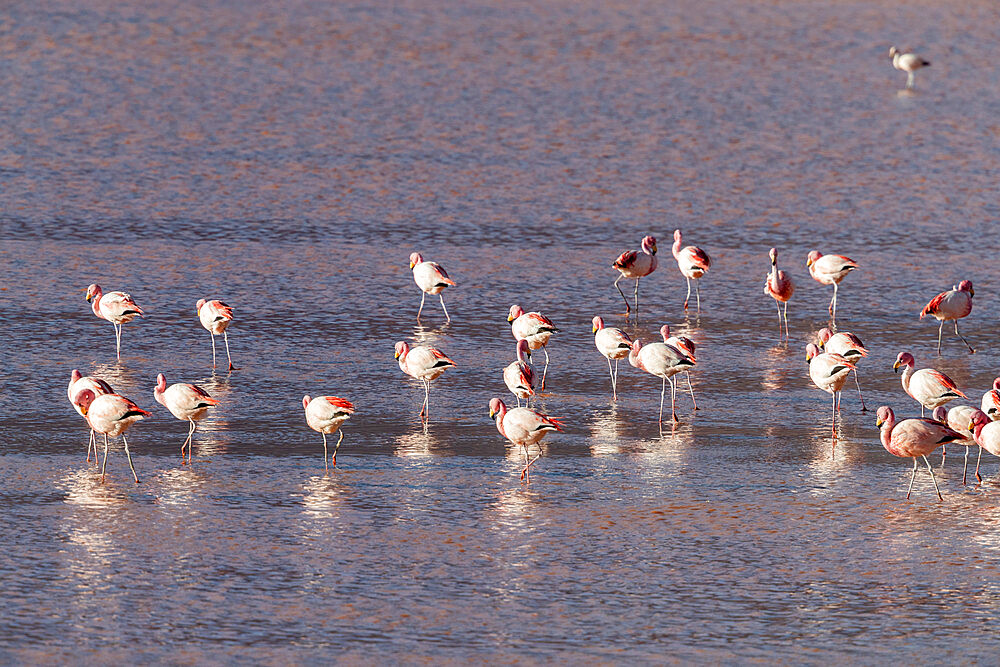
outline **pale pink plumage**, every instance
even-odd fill
[[[847,257],[839,255],[824,255],[814,249],[808,255],[806,264],[812,277],[822,284],[833,285],[834,291],[828,310],[834,324],[836,320],[837,292],[839,284],[849,272],[858,269],[858,264],[853,260]]]
[[[116,337],[116,353],[118,361],[120,361],[121,326],[144,314],[143,310],[137,305],[129,294],[119,291],[104,293],[101,287],[96,284],[92,284],[87,287],[86,300],[92,303],[92,309],[95,315],[112,323],[115,329]]]
[[[894,371],[904,367],[901,379],[903,390],[921,405],[921,416],[924,416],[924,408],[933,409],[957,398],[966,398],[965,394],[960,391],[953,380],[943,373],[934,369],[921,369],[914,372],[915,358],[908,352],[900,352],[893,366]]]
[[[176,419],[189,422],[189,429],[186,438],[181,447],[182,463],[184,462],[185,448],[187,446],[187,459],[190,463],[193,441],[193,435],[197,426],[196,422],[204,418],[211,407],[219,404],[218,400],[213,398],[202,388],[196,385],[187,383],[177,383],[167,386],[165,377],[163,373],[157,375],[157,383],[153,391],[155,400],[166,408]]]
[[[967,430],[973,433],[974,441],[980,446],[980,450],[975,473],[978,481],[982,482],[982,477],[979,473],[979,469],[981,461],[982,450],[985,449],[995,456],[1000,456],[1000,421],[992,421],[984,414],[980,412],[980,414],[972,417],[971,422],[967,425]]]
[[[707,253],[697,246],[688,246],[682,247],[682,234],[678,228],[674,233],[674,241],[672,247],[672,253],[677,262],[680,271],[687,281],[687,295],[683,304],[684,310],[687,310],[691,291],[691,280],[695,279],[697,309],[700,313],[700,278],[711,268],[711,260]]]
[[[789,336],[787,314],[787,304],[794,292],[794,285],[792,280],[786,272],[777,268],[777,248],[770,248],[769,255],[772,266],[771,272],[765,276],[764,293],[775,300],[778,311],[779,329],[779,343],[781,339],[782,303],[784,304],[785,337],[787,342]]]
[[[127,458],[136,483],[139,483],[132,461],[125,432],[133,423],[151,415],[148,411],[143,410],[130,400],[114,393],[97,395],[91,389],[84,389],[75,396],[74,403],[83,413],[92,429],[104,435],[105,443],[101,477],[103,482],[105,474],[109,444],[108,437],[122,437]]]
[[[522,447],[525,459],[525,465],[521,472],[521,477],[526,483],[530,482],[529,475],[529,468],[541,455],[541,448],[534,459],[529,459],[528,447],[539,443],[549,431],[561,431],[562,423],[558,420],[531,409],[518,407],[510,410],[499,398],[492,398],[489,404],[490,417],[496,420],[496,426],[500,434],[514,445]]]
[[[546,347],[551,335],[558,331],[550,319],[538,312],[525,312],[519,305],[515,304],[510,307],[507,320],[511,323],[512,336],[517,340],[526,340],[531,351],[542,347],[545,357],[545,364],[539,389],[544,391],[549,359]]]
[[[535,394],[534,387],[534,376],[532,368],[526,363],[526,358],[530,360],[530,351],[527,340],[517,340],[516,349],[516,360],[503,369],[503,379],[509,390],[514,394],[518,401],[518,408],[522,398],[526,400],[526,407],[528,398]]]
[[[694,362],[684,353],[670,345],[660,342],[655,342],[642,346],[640,340],[634,340],[629,355],[629,362],[633,366],[661,378],[661,399],[658,423],[662,424],[662,413],[666,384],[669,380],[671,387],[671,410],[673,423],[678,421],[675,408],[676,394],[676,387],[673,376],[693,366]]]
[[[319,396],[312,398],[308,395],[303,396],[303,404],[307,425],[314,430],[321,433],[323,437],[325,474],[329,474],[329,465],[327,443],[327,434],[337,432],[341,427],[355,412],[355,406],[345,399],[333,396]],[[336,467],[336,455],[344,436],[343,431],[340,431],[340,436],[336,444],[331,463]]]
[[[455,363],[438,349],[427,346],[419,346],[411,348],[407,342],[401,341],[395,344],[395,356],[402,371],[423,383],[425,390],[425,397],[420,414],[422,419],[429,419],[429,383],[437,378],[449,368],[456,367]]]
[[[84,390],[91,390],[95,396],[115,393],[112,388],[106,381],[90,376],[82,376],[78,369],[73,369],[68,387],[68,398],[76,411],[85,418],[85,413],[81,407],[75,403],[75,398]],[[91,448],[93,448],[95,464],[99,463],[95,431],[91,426],[86,461],[89,463]]]
[[[991,389],[983,395],[981,402],[981,409],[990,419],[995,421],[1000,420],[1000,378],[996,378]]]
[[[212,336],[213,369],[217,368],[216,361],[216,351],[214,339],[216,335],[221,333],[224,337],[225,344],[229,366],[228,371],[236,370],[232,362],[228,342],[228,335],[227,330],[233,319],[233,308],[220,300],[213,300],[199,299],[196,304],[197,314],[202,325]]]
[[[592,330],[595,335],[595,344],[600,353],[608,360],[613,392],[613,400],[617,401],[618,360],[628,357],[631,347],[632,340],[625,332],[618,328],[605,326],[603,318],[599,316],[595,316],[592,321]],[[615,359],[614,370],[611,364],[611,359]]]
[[[880,440],[886,450],[893,455],[900,457],[911,457],[915,460],[906,498],[909,499],[917,467],[917,456],[924,459],[939,497],[943,501],[929,462],[925,456],[939,446],[963,439],[962,434],[955,431],[939,421],[922,418],[905,419],[897,422],[892,409],[887,406],[881,406],[877,411],[876,426],[880,427]]]
[[[860,338],[851,332],[839,332],[835,334],[828,328],[824,327],[818,331],[819,346],[825,352],[842,356],[856,366],[861,359],[868,355],[868,350],[864,346]],[[853,372],[862,407],[862,411],[866,413],[867,410],[859,384],[857,369],[855,366]]]
[[[438,263],[430,261],[424,261],[420,253],[415,252],[410,255],[410,267],[413,273],[413,279],[422,292],[421,303],[417,316],[419,322],[426,294],[438,295],[447,321],[451,320],[444,303],[442,293],[447,287],[456,285],[455,281],[450,278],[445,270]]]
[[[943,325],[946,321],[950,320],[954,322],[956,336],[960,337],[972,353],[976,352],[958,330],[958,320],[969,315],[972,309],[972,300],[974,293],[971,281],[963,280],[960,284],[949,291],[938,294],[923,308],[920,314],[920,319],[929,314],[939,320],[939,332],[937,352],[940,356]]]
[[[809,364],[809,374],[812,381],[818,388],[831,394],[833,398],[833,417],[832,430],[835,448],[836,436],[836,416],[839,409],[840,393],[850,373],[855,367],[851,362],[842,356],[830,353],[820,353],[818,347],[811,343],[806,346],[806,360]]]
[[[943,423],[953,430],[963,435],[963,441],[955,441],[966,448],[963,472],[963,486],[967,481],[967,471],[969,447],[976,444],[973,434],[970,430],[970,425],[979,419],[978,415],[987,420],[990,419],[980,409],[966,405],[960,405],[948,409],[944,406],[938,406],[933,413],[933,419]],[[976,472],[978,478],[978,462]],[[945,460],[942,456],[942,466]]]
[[[626,315],[630,312],[630,304],[618,284],[622,278],[635,279],[635,289],[634,293],[636,313],[638,317],[638,297],[639,279],[650,274],[656,269],[658,264],[656,256],[657,248],[654,236],[648,235],[642,239],[639,252],[632,250],[621,253],[612,264],[613,268],[617,269],[620,273],[614,284],[622,296],[626,306]]]
[[[697,361],[696,354],[696,343],[686,336],[672,336],[669,325],[665,324],[661,326],[660,332],[664,343],[672,347],[688,357],[692,365],[696,365]],[[684,373],[689,385],[689,390],[692,400],[694,410],[698,410],[697,404],[693,390],[693,385],[691,379],[690,370],[686,369]]]

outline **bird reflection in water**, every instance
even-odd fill
[[[865,443],[857,443],[849,438],[843,437],[839,432],[833,442],[833,456],[831,452],[831,433],[824,425],[818,424],[811,427],[808,437],[809,446],[808,450],[807,477],[814,482],[810,490],[815,495],[841,495],[843,492],[835,492],[834,487],[838,480],[850,475],[853,464],[860,464],[862,457],[857,453],[865,447]]]
[[[608,409],[596,412],[591,427],[591,438],[590,451],[593,456],[604,456],[622,453],[623,447],[621,439],[622,424],[617,403],[611,405]]]
[[[438,439],[427,431],[425,426],[424,430],[420,432],[406,434],[399,436],[396,440],[394,448],[394,454],[399,457],[431,457],[439,447],[439,443]]]
[[[205,500],[199,491],[208,481],[207,476],[190,466],[185,466],[162,471],[158,476],[159,502],[165,505],[180,505],[185,506]]]
[[[145,400],[147,396],[140,396],[135,393],[141,391],[146,383],[146,379],[137,374],[137,372],[123,365],[115,363],[102,363],[94,366],[92,372],[83,374],[93,376],[105,381],[114,389],[115,393],[133,400],[141,407],[152,400],[152,385],[150,385],[149,400]]]
[[[342,503],[344,490],[340,479],[336,476],[314,475],[309,478],[302,487],[304,512],[314,518],[329,518],[333,516],[333,511]]]
[[[446,322],[434,327],[429,327],[419,324],[413,327],[413,340],[420,344],[435,344],[441,339],[450,327],[450,322]]]
[[[72,505],[78,505],[88,507],[106,507],[116,505],[123,505],[128,502],[128,495],[123,488],[114,483],[103,484],[98,470],[87,469],[70,472],[57,483],[58,487],[64,489],[66,493],[65,502]]]

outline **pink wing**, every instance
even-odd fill
[[[945,297],[947,296],[948,292],[943,292],[933,298],[923,309],[920,314],[920,318],[922,318],[926,315],[933,314],[937,311]]]
[[[439,350],[435,348],[429,348],[430,351],[434,357],[434,358],[439,360],[444,361],[454,366],[456,365],[452,360]]]
[[[346,400],[338,397],[326,396],[327,402],[335,407],[345,410],[349,413],[352,413],[356,410],[353,404]]]
[[[619,255],[613,263],[613,268],[620,270],[624,270],[630,268],[635,262],[637,258],[637,251],[626,251]]]
[[[552,418],[547,415],[541,413],[535,412],[535,413],[544,423],[553,427],[558,431],[563,431],[562,427],[563,425],[560,419]]]
[[[711,261],[708,255],[703,250],[696,246],[689,246],[685,249],[687,252],[688,258],[692,265],[706,271],[711,267]]]
[[[546,317],[539,313],[533,312],[526,315],[532,321],[538,325],[554,329],[554,324]]]
[[[442,282],[448,285],[455,286],[456,284],[448,275],[443,267],[433,262],[433,267],[434,271],[438,274],[438,279]]]
[[[823,257],[834,257],[840,260],[842,264],[841,268],[837,270],[843,271],[846,268],[857,269],[858,265],[855,261],[847,257],[839,255],[827,255]]]
[[[959,390],[953,380],[943,373],[934,369],[927,369],[932,377],[943,386],[954,393],[963,398],[967,398],[966,395]]]

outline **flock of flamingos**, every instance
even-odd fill
[[[971,444],[1000,457],[1000,390],[1000,377],[982,398],[981,410],[964,404],[947,410],[944,404],[967,396],[942,372],[929,368],[914,370],[915,358],[908,352],[899,353],[893,370],[902,369],[902,389],[921,405],[921,418],[897,420],[890,406],[878,407],[877,422],[883,447],[896,456],[913,458],[914,463],[907,495],[909,499],[919,459],[924,459],[940,500],[941,496],[927,454],[951,442],[966,446],[966,472]],[[508,317],[514,339],[516,359],[502,370],[503,380],[517,402],[511,409],[500,397],[489,400],[489,413],[501,435],[524,452],[524,464],[519,477],[528,483],[530,466],[542,455],[529,456],[529,448],[539,443],[548,432],[561,430],[561,422],[528,406],[536,391],[536,371],[529,363],[532,351],[541,349],[546,358],[537,389],[544,389],[548,362],[547,343],[557,330],[550,319],[538,312],[526,312],[518,305],[512,305]],[[835,332],[838,286],[859,264],[842,255],[824,255],[814,249],[805,262],[814,280],[834,288],[829,307],[832,328],[820,329],[817,340],[805,346],[810,377],[815,386],[832,395],[834,439],[841,391],[852,372],[864,407],[855,367],[868,353],[861,340],[850,332]],[[613,400],[617,400],[618,362],[626,357],[631,365],[661,379],[660,426],[668,383],[671,390],[671,419],[676,422],[677,374],[689,372],[696,364],[695,344],[687,337],[671,336],[668,325],[661,328],[663,340],[643,345],[618,328],[608,327],[600,316],[592,318],[596,349],[607,359]],[[138,483],[125,432],[134,423],[151,415],[97,377],[83,376],[73,369],[68,389],[69,400],[91,428],[87,457],[92,449],[98,462],[96,433],[104,434],[103,481],[110,437],[121,437],[132,473]],[[219,402],[197,385],[185,383],[168,384],[161,373],[154,390],[154,398],[179,420],[190,422],[188,433],[180,449],[190,463],[192,441],[198,422]],[[420,414],[424,424],[429,418],[429,385],[456,363],[435,347],[398,342],[394,348],[400,371],[422,382],[425,394]],[[620,274],[614,283],[624,301],[626,319],[639,304],[639,280],[657,269],[657,246],[654,236],[645,236],[637,250],[623,252],[611,264]],[[351,402],[337,396],[302,397],[306,424],[323,436],[325,470],[329,473],[328,435],[341,431],[332,455],[333,466],[344,435],[340,428],[356,411]],[[96,315],[115,326],[117,355],[120,362],[121,326],[144,313],[129,294],[120,291],[104,293],[97,284],[89,285],[86,297]],[[974,351],[958,330],[958,320],[971,313],[974,291],[970,281],[962,281],[958,286],[934,297],[920,313],[939,319],[938,354],[945,322],[953,321],[956,334]],[[689,286],[683,309],[688,310],[693,280],[697,310],[701,310],[699,280],[711,269],[710,255],[695,245],[682,246],[681,230],[675,230],[672,253]],[[409,256],[414,281],[421,291],[420,318],[426,295],[438,295],[445,317],[450,321],[442,291],[456,284],[438,263],[424,260],[418,252]],[[224,336],[229,371],[233,370],[227,332],[234,310],[220,300],[198,300],[197,315],[212,337],[213,369],[216,365],[215,335]],[[791,278],[778,267],[778,252],[770,249],[771,272],[765,277],[764,292],[776,301],[780,338],[784,321],[784,338],[788,340],[787,305],[795,290]],[[636,281],[631,304],[618,283],[624,278]],[[933,411],[933,418],[924,418],[924,409]],[[694,393],[688,376],[688,388],[694,402]],[[981,481],[978,460],[975,475]]]

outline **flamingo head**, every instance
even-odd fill
[[[821,354],[817,345],[813,343],[809,343],[806,347],[806,361],[809,362],[815,357]]]
[[[512,322],[519,317],[524,314],[523,310],[519,305],[515,304],[510,307],[509,314],[507,320],[508,322]]]
[[[818,251],[814,250],[809,252],[807,259],[806,266],[808,267],[815,263],[818,259],[822,257],[822,254]]]
[[[196,311],[199,315],[201,309],[207,302],[207,300],[203,298],[204,299],[199,299],[196,304]]]
[[[981,411],[977,411],[973,414],[968,427],[968,431],[978,437],[980,430],[991,421],[987,415]]]
[[[399,359],[407,354],[410,348],[408,344],[404,341],[400,341],[395,344],[395,358]]]
[[[517,341],[516,350],[518,360],[522,360],[522,357],[527,358],[530,362],[531,355],[530,348],[527,339],[521,339]]]
[[[959,292],[960,291],[968,292],[970,296],[974,296],[974,292],[972,282],[968,280],[964,280],[959,283],[957,288]]]
[[[652,235],[647,235],[642,239],[641,244],[641,248],[646,254],[655,255],[657,251],[656,240]]]
[[[86,291],[86,301],[91,302],[93,298],[98,297],[102,294],[102,289],[96,284],[90,284]]]
[[[506,406],[502,400],[498,398],[492,398],[489,403],[489,415],[491,419],[496,419],[499,415],[501,418],[506,411]]]
[[[893,366],[894,373],[902,366],[906,366],[913,367],[915,364],[915,358],[908,352],[900,352]]]
[[[669,325],[665,324],[661,326],[659,331],[661,335],[664,342],[669,338],[671,334]]]
[[[877,418],[876,421],[876,426],[881,427],[885,424],[893,424],[895,420],[894,413],[889,406],[880,406],[876,413]]]
[[[155,389],[156,391],[161,392],[165,391],[167,386],[166,381],[164,374],[161,373],[157,375],[157,383]]]
[[[71,373],[71,384],[79,380],[82,376],[78,369],[73,369]]]
[[[769,251],[769,257],[772,265],[776,265],[777,261],[777,249],[772,247]]]
[[[423,259],[420,253],[414,252],[409,256],[410,268],[412,269],[418,264],[422,263]]]
[[[892,60],[900,51],[894,45],[889,47],[889,59]]]
[[[592,321],[592,333],[595,333],[605,327],[604,323],[603,318],[599,316],[595,316]]]
[[[947,424],[947,419],[948,409],[944,406],[939,406],[935,408],[932,414],[932,419],[933,419],[942,423]]]
[[[305,409],[307,409],[309,404],[310,403],[312,399],[309,395],[304,395],[302,402],[304,410]]]
[[[639,367],[639,356],[638,356],[642,346],[640,341],[641,340],[637,339],[632,342],[631,347],[628,358],[630,364],[634,367]]]
[[[77,406],[80,411],[81,415],[86,416],[90,406],[96,397],[94,391],[90,389],[84,389],[77,394],[73,401],[74,405]]]
[[[816,335],[819,342],[818,345],[819,348],[824,348],[825,345],[833,335],[831,330],[827,327],[824,327],[818,331]]]
[[[995,391],[996,390],[1000,391],[1000,377],[999,377],[994,380],[992,387]]]

